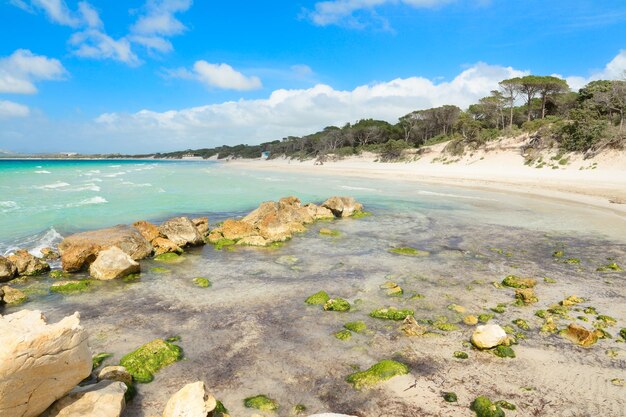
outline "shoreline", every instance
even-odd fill
[[[364,155],[326,163],[322,165],[314,165],[314,160],[300,161],[282,158],[269,160],[232,160],[223,162],[232,167],[285,173],[292,172],[377,179],[397,180],[435,185],[454,186],[470,189],[492,191],[500,193],[540,197],[599,208],[620,215],[626,214],[626,163],[623,169],[575,170],[571,168],[559,170],[540,170],[523,165],[523,159],[520,155],[517,162],[492,160],[488,161],[477,159],[447,165],[432,162],[436,157],[425,160],[406,162],[375,162],[375,156]]]

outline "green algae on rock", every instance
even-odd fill
[[[536,280],[531,278],[521,278],[517,276],[513,275],[509,275],[502,280],[502,285],[509,287],[516,288],[533,288],[536,284]]]
[[[469,357],[469,356],[466,352],[460,351],[456,351],[453,353],[453,357],[459,359],[468,359]]]
[[[363,331],[367,330],[367,325],[362,321],[355,321],[353,322],[349,322],[344,324],[344,328],[353,332],[358,333],[365,332]]]
[[[277,411],[280,405],[274,400],[270,398],[266,395],[261,394],[252,397],[244,398],[244,407],[249,408],[256,409],[261,411],[272,412]]]
[[[340,236],[342,234],[339,231],[327,228],[322,228],[319,230],[319,234],[323,236],[336,237]]]
[[[388,252],[400,255],[409,256],[429,256],[430,252],[413,248],[411,247],[399,247],[397,248],[389,249]]]
[[[564,252],[565,251],[559,250],[554,252],[553,252],[552,256],[556,258],[561,258],[565,255]]]
[[[495,307],[490,308],[490,310],[496,313],[501,314],[505,312],[506,310],[506,304],[502,303],[500,303]]]
[[[402,296],[403,294],[403,290],[399,285],[394,282],[388,281],[380,286],[380,288],[385,290],[385,293],[389,296]]]
[[[124,366],[136,382],[143,383],[150,383],[154,378],[154,373],[171,364],[183,358],[182,349],[178,346],[161,339],[155,339],[121,358],[120,365]]]
[[[617,263],[613,262],[606,265],[602,266],[598,268],[597,269],[598,272],[622,272],[623,270]]]
[[[223,238],[219,238],[214,244],[215,249],[217,250],[221,250],[224,248],[228,248],[235,245],[237,242],[234,240]]]
[[[178,262],[182,259],[181,256],[176,253],[172,252],[168,252],[156,256],[154,259],[155,261],[167,263],[173,263]]]
[[[516,319],[511,322],[516,325],[519,328],[523,330],[529,330],[530,328],[530,327],[526,321],[520,318]]]
[[[0,288],[0,305],[3,302],[10,305],[18,305],[28,301],[28,297],[23,291],[6,285]]]
[[[458,400],[457,395],[453,392],[443,392],[442,395],[444,401],[452,403],[453,402],[457,402]]]
[[[104,352],[96,354],[95,353],[92,357],[92,369],[94,370],[101,366],[104,360],[108,358],[113,356],[113,354]]]
[[[60,281],[52,284],[50,291],[53,292],[63,294],[70,294],[83,292],[89,290],[92,284],[92,280],[87,279],[83,280],[74,280]]]
[[[308,297],[305,301],[306,304],[315,305],[325,305],[326,302],[329,301],[330,297],[329,296],[326,292],[322,290]]]
[[[53,270],[49,272],[49,277],[53,279],[62,279],[70,277],[70,274],[62,270]]]
[[[399,310],[393,306],[388,308],[383,308],[372,311],[369,315],[374,318],[390,320],[398,321],[403,320],[408,316],[414,316],[414,310],[406,309]]]
[[[292,414],[297,415],[303,414],[307,409],[307,407],[303,404],[297,404],[293,407],[292,412]]]
[[[470,409],[476,413],[476,417],[505,417],[505,414],[501,407],[497,403],[493,403],[487,397],[483,396],[479,396],[471,403]]]
[[[340,340],[345,341],[349,340],[352,336],[352,332],[350,330],[344,329],[334,333],[334,337]]]
[[[327,311],[346,312],[350,310],[351,307],[349,302],[347,300],[340,298],[334,298],[330,299],[324,303],[323,308],[326,312]]]
[[[197,277],[193,279],[193,283],[197,286],[203,288],[208,288],[212,286],[212,284],[209,279],[202,277]]]
[[[511,347],[500,345],[496,347],[495,347],[492,352],[497,356],[503,358],[514,358],[516,357],[515,353]]]
[[[505,409],[513,411],[514,410],[516,410],[516,406],[513,404],[504,400],[499,400],[501,401],[497,401],[496,404]]]
[[[171,272],[169,269],[160,267],[154,267],[150,269],[151,272],[159,274],[163,274]]]
[[[486,323],[490,321],[494,316],[493,314],[489,313],[485,313],[478,315],[478,317],[477,318],[480,323]]]
[[[596,318],[597,322],[596,323],[596,327],[609,327],[613,326],[617,324],[617,320],[614,318],[610,316],[606,315],[598,315]]]
[[[625,341],[626,341],[626,328],[622,328],[619,333],[620,337]]]
[[[350,375],[346,378],[346,381],[352,384],[354,388],[358,390],[371,387],[392,378],[396,376],[408,374],[409,370],[408,366],[402,363],[391,360],[382,360],[365,371],[357,372]]]

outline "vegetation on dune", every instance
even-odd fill
[[[421,147],[446,142],[445,152],[453,156],[460,156],[466,152],[478,149],[489,141],[526,132],[534,137],[526,150],[528,161],[532,162],[536,157],[533,151],[543,148],[555,148],[563,152],[584,152],[592,155],[606,148],[623,148],[626,143],[626,129],[624,121],[626,109],[626,80],[599,80],[591,82],[577,92],[572,93],[566,81],[556,77],[529,75],[500,81],[498,88],[465,110],[453,105],[449,105],[414,111],[403,116],[394,124],[382,120],[364,119],[340,127],[329,126],[315,133],[303,136],[292,136],[255,145],[226,146],[152,154],[158,158],[181,158],[189,154],[204,158],[259,158],[262,152],[269,152],[269,158],[285,156],[302,160],[316,158],[322,163],[326,160],[373,152],[379,155],[379,161],[396,161],[406,159],[406,154],[419,155]],[[562,154],[555,166],[566,165],[569,159]]]

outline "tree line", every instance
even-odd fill
[[[398,123],[392,124],[381,120],[365,119],[339,127],[329,126],[318,132],[302,136],[292,136],[258,145],[239,145],[155,154],[156,157],[179,158],[189,153],[206,158],[213,157],[258,158],[262,152],[269,152],[270,157],[284,156],[302,159],[321,158],[331,155],[342,157],[368,151],[380,154],[382,160],[398,159],[406,148],[417,148],[443,142],[450,142],[445,148],[452,153],[462,153],[467,147],[475,149],[489,141],[502,137],[513,136],[525,131],[536,134],[567,152],[598,152],[608,147],[623,147],[626,142],[626,129],[624,125],[624,114],[626,110],[626,80],[606,80],[592,81],[577,92],[572,92],[565,80],[552,76],[529,75],[504,80],[499,83],[498,88],[464,110],[454,105],[449,105],[414,111],[399,118]]]

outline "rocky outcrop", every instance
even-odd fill
[[[192,219],[192,222],[198,231],[203,237],[207,235],[209,231],[209,222],[208,217],[199,217],[201,218],[196,218]]]
[[[507,333],[498,325],[493,324],[491,325],[485,325],[477,327],[471,337],[471,341],[478,349],[489,349],[505,343],[507,339]]]
[[[333,214],[337,217],[348,217],[354,214],[355,212],[362,211],[363,207],[362,204],[358,203],[353,197],[340,197],[336,196],[330,198],[323,203],[322,206],[332,211]]]
[[[269,242],[264,238],[260,236],[249,236],[247,237],[240,239],[242,240],[237,241],[237,245],[244,246],[253,246],[262,247],[266,246],[271,242]]]
[[[100,251],[115,246],[119,248],[127,254],[134,260],[139,260],[148,256],[152,253],[153,249],[149,241],[145,239],[142,235],[136,228],[124,225],[120,225],[112,228],[103,229],[75,234],[65,238],[59,245],[63,269],[69,272],[75,272],[92,263],[96,258]]]
[[[107,380],[117,381],[125,383],[128,386],[132,385],[132,375],[128,372],[124,366],[105,366],[98,374],[98,381]]]
[[[150,242],[154,241],[156,238],[160,237],[160,233],[157,226],[147,221],[141,220],[143,221],[138,221],[132,224],[133,227],[137,229],[146,240]]]
[[[154,248],[155,254],[157,256],[166,253],[177,253],[179,254],[183,252],[182,248],[170,240],[162,237],[158,237],[151,242]]]
[[[330,209],[310,203],[304,206],[308,211],[311,216],[316,220],[325,220],[332,219],[335,217],[333,213]]]
[[[222,225],[219,229],[223,237],[227,239],[233,240],[237,240],[252,236],[258,236],[258,233],[252,224],[246,222],[241,220],[237,220],[227,219]]]
[[[60,257],[59,253],[52,248],[48,247],[46,247],[39,250],[42,255],[42,258],[47,261],[50,261],[59,259]]]
[[[0,255],[0,282],[4,282],[12,280],[17,275],[17,269],[15,265],[8,259]]]
[[[205,385],[202,381],[188,384],[172,396],[167,403],[162,417],[206,417],[216,408],[217,404],[216,399],[211,395],[206,392]]]
[[[7,304],[11,304],[15,305],[20,304],[26,301],[28,297],[24,292],[18,289],[13,288],[6,285],[0,288],[2,295],[0,298],[3,302]]]
[[[8,257],[9,261],[13,263],[17,270],[17,274],[21,276],[30,276],[39,275],[50,270],[50,266],[44,261],[34,256],[25,250],[18,250],[13,254]]]
[[[65,396],[54,403],[46,413],[41,417],[119,417],[125,407],[125,395],[127,387],[124,383],[116,381],[105,380],[95,384],[81,387],[77,387]]]
[[[39,311],[22,310],[16,313],[0,317],[0,417],[37,417],[56,400],[62,397],[90,374],[92,367],[91,354],[88,347],[87,334],[80,325],[78,313],[67,317],[55,324],[47,324],[44,315]]]
[[[99,252],[95,261],[90,266],[89,271],[91,276],[100,280],[109,280],[123,277],[131,274],[140,272],[140,267],[139,263],[135,261],[126,253],[117,247],[114,246]]]
[[[158,227],[161,234],[180,247],[183,247],[189,245],[199,245],[204,243],[203,238],[196,227],[191,220],[186,217],[176,217],[168,220]]]

